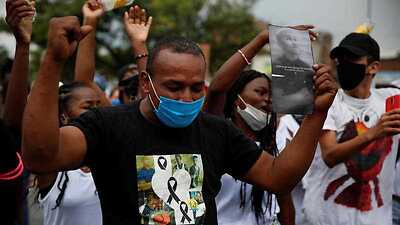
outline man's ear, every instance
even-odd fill
[[[379,61],[375,61],[369,65],[367,71],[368,74],[377,74],[379,72],[381,64]]]
[[[139,75],[140,85],[140,89],[142,94],[143,94],[142,98],[146,96],[150,93],[151,87],[150,83],[149,78],[150,75],[145,71],[142,71]]]

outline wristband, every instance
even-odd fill
[[[21,157],[17,151],[17,157],[19,162],[17,167],[11,171],[6,173],[0,174],[0,181],[5,180],[7,181],[12,180],[18,178],[22,174],[24,169]]]

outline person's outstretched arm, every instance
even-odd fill
[[[226,94],[236,81],[241,73],[262,48],[269,42],[269,33],[266,29],[259,34],[250,42],[245,46],[229,58],[218,70],[214,79],[210,85],[206,98],[205,111],[217,115],[223,115],[224,104],[226,96]],[[292,28],[303,30],[309,30],[315,27],[311,25],[299,25]],[[313,41],[316,37],[316,34],[310,30],[310,37]]]
[[[223,112],[226,94],[238,78],[240,74],[248,65],[245,58],[250,62],[253,58],[269,41],[269,34],[266,29],[259,34],[249,43],[240,50],[244,55],[243,57],[238,51],[228,59],[218,70],[214,79],[211,83],[208,90],[206,98],[205,111],[211,113],[215,115],[223,115]]]
[[[142,9],[137,5],[130,8],[124,15],[124,23],[126,31],[132,46],[134,56],[136,60],[136,64],[138,65],[138,69],[139,73],[142,71],[146,71],[148,50],[146,44],[147,40],[150,30],[152,22],[152,17],[147,17],[146,9]],[[138,92],[142,98],[141,84],[139,80],[139,88]]]
[[[31,39],[32,27],[32,21],[35,11],[34,6],[29,4],[26,0],[18,0],[12,1],[10,0],[6,2],[6,13],[7,11],[6,22],[11,29],[16,40],[16,47],[15,56],[13,64],[5,102],[4,120],[7,125],[17,131],[21,131],[23,113],[26,103],[28,92],[29,55],[29,48]]]
[[[83,20],[83,25],[90,25],[93,29],[88,35],[79,42],[77,53],[75,68],[75,80],[86,83],[92,82],[94,78],[95,72],[95,62],[96,40],[95,38],[96,34],[96,29],[100,18],[104,12],[102,5],[95,0],[89,0],[84,4],[82,8]]]
[[[58,83],[60,79],[60,74],[64,63],[75,51],[79,41],[92,30],[90,26],[80,26],[78,18],[72,17],[53,18],[49,23],[48,40],[48,45],[47,50],[40,67],[37,79],[32,89],[30,97],[28,101],[24,115],[22,145],[23,159],[27,168],[36,173],[47,173],[59,170],[65,170],[79,167],[86,153],[86,140],[84,134],[77,128],[69,126],[59,129],[58,94]]]
[[[264,188],[272,193],[281,194],[289,193],[302,178],[308,169],[313,159],[318,140],[321,134],[323,125],[327,115],[327,112],[333,101],[337,91],[337,86],[330,72],[330,67],[323,65],[315,65],[314,68],[316,72],[314,79],[315,89],[314,111],[311,115],[307,115],[303,121],[301,126],[293,139],[278,156],[275,158],[264,151],[256,162],[244,177],[244,180]]]
[[[76,59],[75,68],[75,76],[74,80],[85,83],[93,89],[94,89],[101,99],[101,105],[106,106],[111,105],[104,92],[94,83],[95,67],[96,43],[96,28],[98,24],[100,17],[104,14],[104,10],[102,4],[97,0],[89,0],[82,6],[83,20],[83,25],[87,25],[92,27],[93,29],[88,35],[79,42]]]

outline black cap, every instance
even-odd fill
[[[335,48],[331,51],[330,56],[333,59],[338,58],[338,56],[342,55],[347,52],[349,52],[355,55],[360,57],[365,56],[370,56],[375,61],[380,61],[380,48],[378,44],[372,37],[367,34],[355,33],[350,33],[340,42],[339,46]]]

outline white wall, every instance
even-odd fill
[[[366,21],[367,17],[367,0],[281,0],[277,1],[267,0],[259,0],[253,10],[257,17],[274,24],[286,25],[301,24],[311,24],[315,25],[317,29],[332,33],[334,38],[334,45],[337,45],[344,36],[352,31],[360,24]],[[400,52],[400,0],[372,0],[372,20],[375,24],[375,29],[371,34],[380,44],[383,57],[393,57]]]

